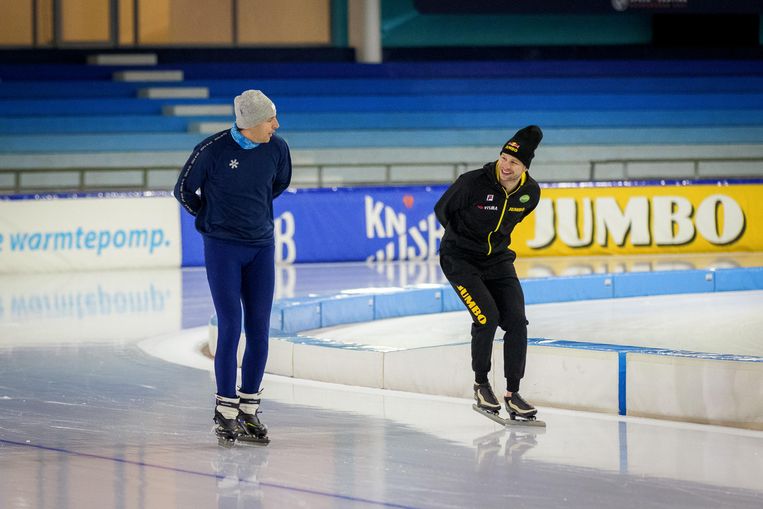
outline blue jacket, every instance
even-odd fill
[[[273,212],[273,199],[280,195],[290,184],[292,170],[290,152],[287,143],[277,135],[273,135],[269,143],[255,144],[244,139],[234,128],[211,135],[196,146],[181,171],[174,189],[174,195],[185,209],[196,217],[195,224],[197,230],[204,235],[256,246],[272,245],[274,241]],[[242,141],[241,145],[236,138]]]

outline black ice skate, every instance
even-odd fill
[[[474,390],[474,398],[476,402],[476,406],[481,410],[497,414],[500,410],[500,404],[492,390],[492,389],[489,383],[479,384],[475,383],[473,388]]]
[[[484,415],[489,418],[499,423],[503,423],[503,419],[499,415],[500,405],[489,383],[480,384],[475,383],[473,387],[474,391],[474,398],[476,403],[472,405],[473,410]]]
[[[215,423],[214,431],[218,439],[218,444],[225,447],[232,447],[241,432],[241,429],[237,417],[239,410],[239,404],[238,399],[228,398],[217,396],[215,403],[215,411],[213,419]]]
[[[259,396],[262,391],[256,394],[251,394],[239,393],[240,397],[239,413],[237,418],[241,431],[237,439],[241,443],[257,445],[267,445],[270,441],[267,435],[267,427],[258,419],[260,400]]]
[[[532,405],[523,399],[518,392],[513,392],[511,397],[504,397],[505,405],[506,409],[509,414],[511,419],[513,420],[517,418],[529,420],[535,420],[535,416],[538,410]]]

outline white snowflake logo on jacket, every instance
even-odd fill
[[[238,160],[236,159],[234,159],[229,162],[229,166],[231,169],[235,169],[238,168],[239,164]]]

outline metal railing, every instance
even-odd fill
[[[102,168],[46,168],[0,169],[0,194],[19,194],[61,192],[136,191],[170,190],[174,184],[174,178],[181,168],[170,166],[141,166],[137,167]],[[465,171],[479,167],[482,163],[469,163],[465,162],[447,163],[396,162],[392,163],[359,163],[294,164],[292,187],[346,187],[372,185],[433,185],[450,183]],[[591,160],[587,177],[575,179],[581,181],[596,181],[611,180],[611,177],[599,175],[599,170],[605,165],[622,165],[622,174],[617,177],[624,180],[652,179],[664,177],[672,179],[681,178],[697,179],[704,178],[763,177],[763,157],[740,157],[736,158],[689,158],[661,159],[639,158]],[[662,176],[656,173],[630,174],[628,168],[635,164],[673,164],[688,163],[692,165],[692,171],[687,174]],[[718,163],[759,163],[761,171],[753,173],[746,172],[740,175],[700,173],[700,165]],[[94,183],[87,177],[97,174],[101,175],[114,171],[128,171],[134,173],[131,182]],[[50,178],[44,183],[25,182],[25,177],[45,174],[49,176],[58,172],[67,177],[58,182]],[[403,175],[404,169],[419,169],[423,172],[421,178],[411,174]],[[541,173],[534,176],[541,181],[548,180]],[[152,174],[164,174],[163,178],[152,178]],[[344,170],[340,176],[337,170]]]
[[[174,184],[174,180],[170,181],[165,178],[160,184],[152,183],[152,173],[163,173],[172,172],[176,176],[181,167],[163,166],[140,167],[96,168],[46,168],[0,169],[0,194],[20,194],[62,192],[135,191],[147,191],[170,190]],[[477,167],[466,163],[398,163],[294,164],[292,187],[326,187],[376,185],[420,185],[450,183],[464,171]],[[108,184],[100,183],[89,183],[88,175],[103,174],[109,172],[128,171],[139,175],[138,181]],[[393,170],[406,167],[413,168],[430,169],[426,178],[417,178],[413,176],[402,178],[396,178]],[[67,176],[59,182],[49,178],[44,184],[25,182],[25,177],[44,175],[49,176],[56,173]],[[384,168],[383,176],[368,176],[362,169]],[[330,175],[338,169],[358,170],[356,174],[343,176]],[[430,168],[444,168],[448,169],[440,175],[433,174]]]
[[[679,164],[683,163],[692,165],[692,173],[688,175],[673,176],[670,178],[691,178],[695,179],[704,178],[714,178],[718,177],[727,178],[732,177],[732,175],[723,175],[701,174],[700,171],[701,164],[706,164],[719,163],[723,164],[732,163],[760,163],[760,168],[758,177],[763,177],[763,157],[742,157],[692,158],[679,157],[675,158],[623,158],[591,160],[589,170],[589,178],[591,181],[604,179],[597,178],[597,168],[606,165],[621,165],[623,170],[623,178],[626,180],[648,178],[656,178],[660,176],[655,174],[643,175],[631,175],[629,172],[629,167],[636,164],[652,164],[656,165],[667,164]],[[748,174],[736,176],[752,176]]]

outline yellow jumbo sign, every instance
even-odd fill
[[[763,184],[708,185],[692,184],[688,185],[668,185],[613,187],[543,188],[540,202],[534,213],[516,228],[512,236],[512,249],[525,256],[591,255],[736,251],[763,251]]]

